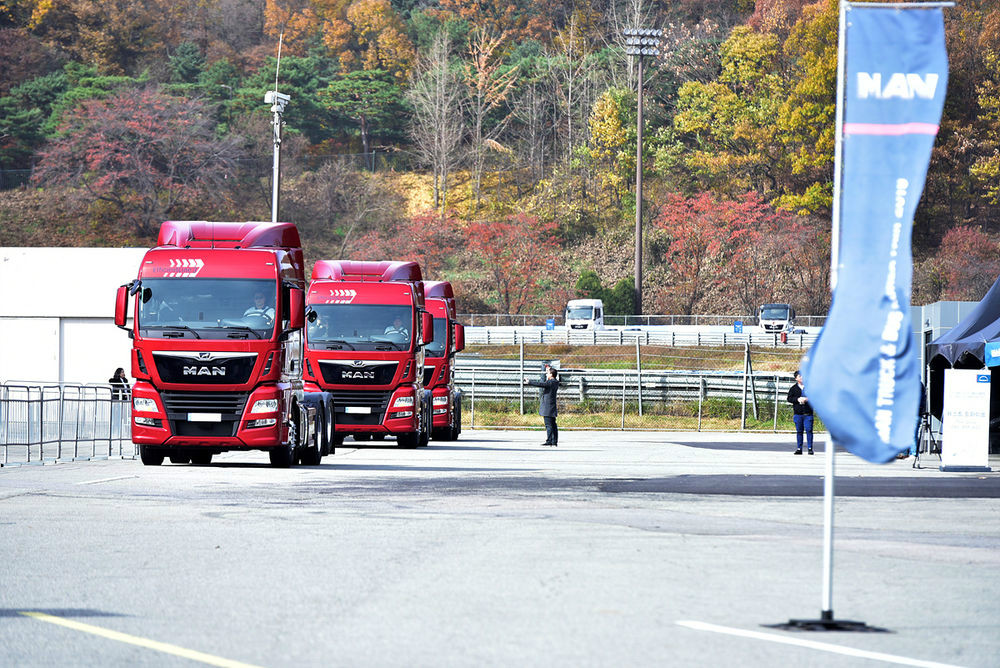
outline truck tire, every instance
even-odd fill
[[[300,460],[303,465],[310,466],[316,466],[320,465],[323,455],[322,436],[325,432],[325,426],[323,422],[322,407],[317,411],[313,431],[311,438],[312,445],[302,449]]]
[[[163,452],[155,449],[151,446],[139,444],[140,459],[145,466],[158,466],[163,463],[165,456]]]
[[[170,455],[169,458],[170,462],[174,464],[187,464],[191,462],[191,457],[184,455]]]
[[[195,453],[191,455],[190,460],[193,465],[198,466],[206,466],[212,463],[211,462],[213,457],[213,452],[206,452],[202,453]]]
[[[459,401],[455,403],[454,416],[454,423],[450,428],[450,432],[448,440],[453,441],[458,440],[461,430],[462,421],[461,402]]]
[[[298,438],[298,424],[299,418],[297,406],[295,406],[292,413],[293,417],[289,425],[288,443],[281,444],[269,450],[269,459],[272,467],[281,468],[289,468],[295,463]]]

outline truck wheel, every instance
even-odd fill
[[[195,453],[191,455],[190,459],[192,464],[196,466],[205,466],[210,465],[213,457],[213,453],[209,452],[203,453]]]
[[[321,410],[317,414],[312,437],[312,445],[303,449],[300,458],[302,464],[308,466],[316,466],[320,465],[323,454],[323,448],[321,444],[324,431],[324,426],[322,420]]]
[[[296,458],[296,445],[298,441],[298,416],[296,415],[289,424],[288,442],[277,446],[269,450],[269,459],[272,466],[278,468],[288,468],[292,466]]]
[[[454,441],[458,440],[462,426],[462,422],[461,401],[456,402],[454,413],[454,423],[451,427],[451,431],[449,440]]]
[[[321,456],[325,456],[330,453],[331,446],[330,439],[330,426],[327,417],[328,414],[325,403],[320,403],[317,408],[315,428]]]
[[[170,455],[169,458],[170,462],[174,464],[187,464],[191,462],[191,457],[184,455]]]
[[[160,466],[163,462],[165,457],[162,451],[158,451],[150,446],[140,444],[139,448],[140,458],[143,464],[149,466]]]

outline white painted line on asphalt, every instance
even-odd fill
[[[138,475],[126,475],[114,477],[87,481],[83,481],[75,483],[77,485],[88,485],[127,479],[138,478]]]
[[[846,647],[839,645],[784,636],[778,634],[746,630],[695,621],[676,621],[678,625],[697,630],[713,632],[778,643],[797,646],[855,657],[871,659],[896,664],[926,668],[961,668],[960,666],[916,659],[901,656]]]
[[[42,621],[106,638],[120,642],[134,645],[199,662],[224,668],[259,668],[250,664],[223,658],[174,645],[119,632],[92,625],[70,620],[40,612],[28,611],[21,611],[20,614]]]

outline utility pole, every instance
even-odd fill
[[[643,134],[643,76],[644,58],[650,56],[655,57],[659,55],[658,47],[663,30],[653,29],[625,29],[623,33],[625,40],[625,54],[637,58],[637,140],[636,163],[635,234],[634,285],[634,310],[639,316],[642,312],[642,215]]]
[[[290,100],[290,95],[278,93],[278,77],[280,70],[280,62],[283,37],[283,32],[279,37],[275,82],[274,90],[265,92],[264,103],[271,105],[270,110],[274,114],[271,122],[272,128],[273,150],[272,187],[272,223],[278,222],[280,175],[280,155],[281,129],[283,125],[282,115],[286,106]]]

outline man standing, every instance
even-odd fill
[[[544,381],[524,379],[524,384],[541,388],[539,413],[543,418],[546,429],[546,441],[541,445],[557,447],[558,435],[558,430],[556,422],[557,410],[557,393],[559,385],[558,374],[554,367],[546,365],[546,377]]]
[[[793,418],[796,428],[797,448],[793,454],[802,456],[803,432],[805,432],[809,455],[813,455],[813,429],[814,417],[813,410],[807,398],[804,394],[804,388],[802,375],[800,371],[796,370],[794,375],[795,383],[788,391],[787,400],[793,407]]]

